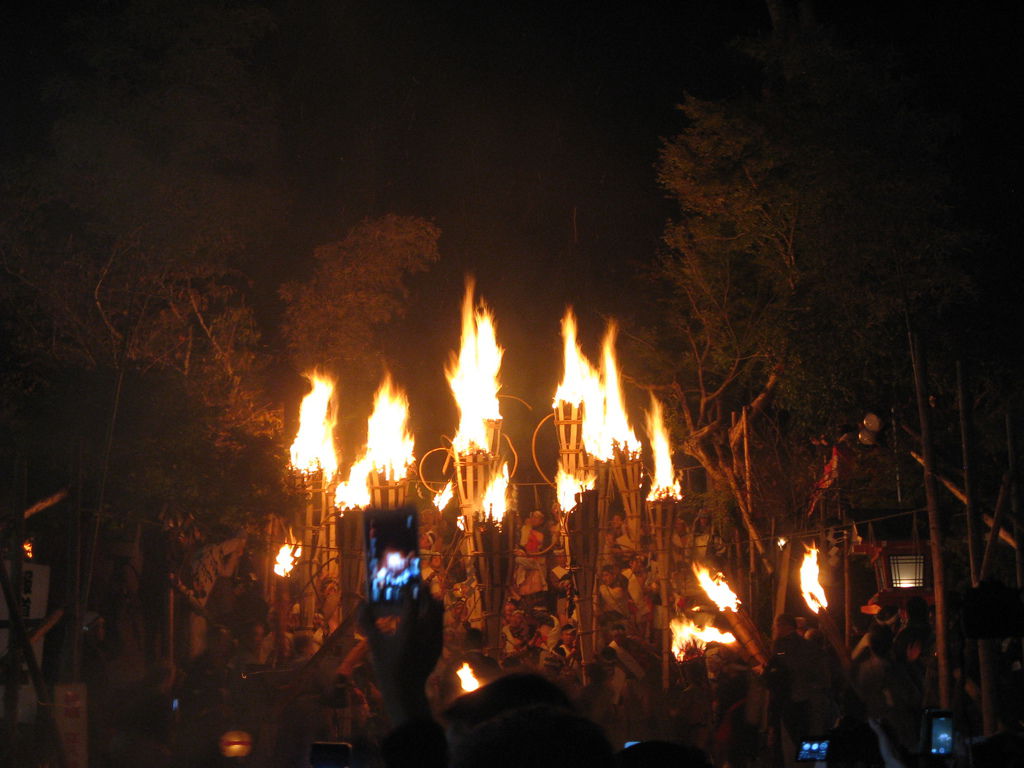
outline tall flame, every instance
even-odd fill
[[[374,408],[368,420],[367,443],[363,454],[351,467],[347,481],[339,484],[335,494],[335,505],[342,509],[369,506],[371,499],[369,486],[371,473],[383,473],[386,481],[393,482],[405,478],[414,460],[413,452],[414,440],[408,430],[408,401],[404,392],[395,387],[389,375],[386,375],[375,395]]]
[[[333,432],[336,420],[335,409],[332,402],[335,384],[331,378],[316,372],[303,374],[310,382],[313,389],[303,398],[300,408],[299,428],[290,450],[292,467],[298,471],[314,472],[322,468],[325,479],[330,479],[337,473],[338,463],[334,445]]]
[[[556,392],[554,402],[583,403],[583,419],[582,432],[584,448],[589,455],[599,460],[611,460],[616,447],[628,452],[637,452],[640,448],[640,443],[629,423],[625,408],[615,351],[617,327],[613,321],[609,323],[603,342],[600,371],[596,370],[582,352],[577,339],[576,319],[570,307],[562,319],[563,353],[563,378]]]
[[[479,688],[480,684],[468,663],[464,662],[463,664],[456,672],[459,678],[463,692],[470,692]]]
[[[508,494],[510,482],[508,464],[503,462],[501,472],[494,473],[490,483],[484,494],[482,502],[482,508],[485,518],[498,522],[502,520],[509,506]]]
[[[563,342],[563,378],[556,391],[553,405],[557,407],[558,401],[576,404],[582,403],[585,409],[593,409],[595,415],[603,414],[599,421],[603,421],[604,402],[599,373],[584,356],[577,340],[577,325],[575,316],[570,306],[566,311],[561,323]]]
[[[283,577],[288,576],[295,564],[301,557],[302,553],[302,549],[300,544],[289,536],[290,542],[281,546],[276,557],[273,569],[275,574]]]
[[[670,625],[672,636],[672,651],[674,656],[681,661],[692,655],[701,653],[709,642],[716,642],[725,644],[736,643],[736,638],[732,633],[723,632],[712,626],[701,627],[690,619],[684,618],[676,618],[671,620]]]
[[[694,562],[692,569],[700,585],[711,600],[723,611],[737,611],[740,603],[738,597],[731,589],[720,572],[712,578],[708,568]]]
[[[651,394],[651,409],[647,414],[647,428],[651,443],[654,461],[654,474],[652,480],[652,484],[648,498],[653,500],[670,499],[679,499],[681,495],[681,490],[672,465],[671,454],[668,432],[665,426],[661,403]]]
[[[462,308],[462,336],[460,352],[446,368],[446,376],[460,412],[459,428],[453,441],[453,447],[459,454],[476,450],[489,450],[486,421],[501,419],[497,394],[500,388],[498,376],[504,350],[497,344],[493,315],[482,301],[475,305],[473,293],[473,282],[468,282]]]
[[[609,322],[602,347],[601,376],[604,389],[605,405],[604,427],[602,444],[596,448],[600,453],[599,458],[606,459],[611,458],[615,447],[630,453],[639,451],[640,443],[629,423],[622,394],[621,383],[615,351],[615,343],[618,329],[614,322]]]
[[[800,569],[801,589],[804,599],[808,606],[814,613],[818,613],[821,608],[827,608],[828,604],[824,590],[820,583],[819,578],[818,551],[816,546],[805,547],[805,555]]]

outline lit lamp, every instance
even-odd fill
[[[925,586],[925,556],[921,553],[900,553],[887,555],[889,580],[890,586],[895,589],[914,588],[920,588]]]
[[[860,610],[866,614],[876,614],[884,607],[904,608],[908,600],[916,596],[931,604],[935,600],[931,585],[930,562],[924,551],[927,543],[909,538],[892,540],[873,540],[854,546],[852,554],[864,554],[869,557],[874,567],[877,591]]]

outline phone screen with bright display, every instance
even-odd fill
[[[934,755],[948,755],[952,754],[953,746],[953,723],[951,715],[937,715],[932,718],[931,728],[930,749],[930,753]]]
[[[414,599],[418,598],[421,582],[418,534],[418,520],[415,508],[408,507],[397,510],[366,510],[364,514],[364,535],[368,598],[371,605],[396,609],[407,594]]]
[[[811,762],[827,759],[830,741],[826,738],[817,738],[802,741],[799,746],[796,761]]]

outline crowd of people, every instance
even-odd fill
[[[376,616],[366,607],[357,630],[352,620],[340,629],[321,614],[313,628],[299,628],[296,614],[264,601],[258,582],[244,574],[222,581],[209,597],[205,648],[180,668],[158,664],[140,684],[112,692],[101,636],[87,642],[94,765],[122,765],[144,761],[152,765],[221,765],[237,759],[254,766],[308,766],[309,745],[317,740],[354,742],[354,764],[395,766],[488,765],[645,765],[744,766],[793,764],[801,741],[861,724],[846,741],[878,745],[863,756],[864,765],[909,766],[919,748],[922,711],[936,702],[933,619],[925,602],[912,598],[903,610],[884,609],[870,620],[848,658],[841,658],[810,619],[783,613],[775,618],[768,664],[758,664],[735,643],[704,643],[683,659],[665,657],[661,634],[667,607],[676,612],[697,601],[690,563],[714,561],[713,537],[699,527],[674,521],[668,552],[657,552],[630,536],[622,518],[615,515],[598,554],[589,604],[594,618],[586,622],[579,572],[567,554],[555,520],[534,511],[514,536],[504,599],[482,615],[465,556],[444,546],[452,539],[440,520],[426,520],[420,541],[424,590],[399,616]],[[223,756],[224,733],[248,733],[253,749],[245,759]],[[332,591],[322,582],[318,592],[324,600]],[[339,615],[355,618],[349,605]]]

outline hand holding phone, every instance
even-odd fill
[[[408,597],[415,601],[420,596],[421,580],[417,511],[413,508],[407,507],[396,510],[367,509],[364,513],[364,536],[367,594],[369,603],[379,615],[396,614],[404,599]]]
[[[421,588],[419,565],[417,521],[414,508],[399,510],[367,510],[364,514],[365,559],[367,568],[367,601],[361,612],[361,628],[369,643],[378,683],[392,722],[396,726],[415,717],[430,717],[424,685],[440,657],[443,641],[443,605]]]

